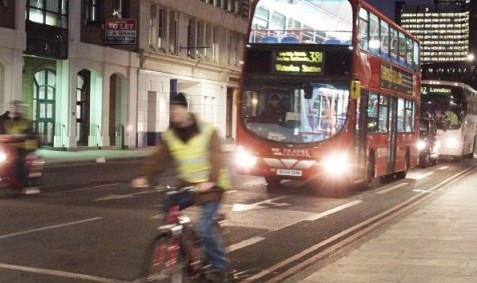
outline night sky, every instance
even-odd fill
[[[395,1],[393,0],[367,0],[366,2],[370,4],[378,10],[383,13],[387,16],[392,19],[394,19],[394,11]]]
[[[383,13],[391,19],[394,20],[394,16],[395,0],[365,0],[365,1],[373,6]],[[433,4],[435,0],[405,0],[406,4]]]

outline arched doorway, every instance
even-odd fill
[[[55,71],[49,69],[45,69],[35,73],[33,83],[33,115],[32,115],[35,132],[42,138],[42,142],[44,145],[53,146],[55,131],[55,107],[56,85],[56,75]],[[58,125],[61,131],[63,125]]]
[[[122,101],[126,91],[126,79],[118,74],[114,74],[110,76],[110,97],[109,104],[109,129],[110,145],[122,148],[124,144],[124,128],[125,114],[127,110],[124,103]]]
[[[90,121],[89,117],[90,109],[90,84],[91,78],[90,71],[86,70],[83,70],[78,73],[77,78],[76,101],[76,128],[77,146],[87,146],[90,133]]]

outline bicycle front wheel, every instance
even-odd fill
[[[184,261],[181,250],[180,238],[166,235],[160,235],[152,241],[147,254],[145,262],[146,268],[145,266],[146,273],[144,277],[146,282],[159,282],[164,283],[168,282],[173,283],[179,283],[184,282]]]

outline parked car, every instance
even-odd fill
[[[419,151],[419,166],[424,168],[433,165],[437,164],[439,159],[439,154],[440,142],[437,136],[437,131],[436,120],[432,118],[426,118],[422,117],[420,121],[420,134],[418,142],[417,147]]]

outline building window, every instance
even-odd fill
[[[85,114],[84,112],[86,99],[85,98],[85,79],[82,75],[78,75],[77,80],[76,101],[76,111],[77,133],[77,137],[81,136],[80,135],[79,133],[80,127],[79,123],[81,123],[85,121]]]
[[[27,9],[26,16],[29,21],[56,27],[65,28],[65,30],[68,26],[68,0],[29,0],[27,3]]]
[[[0,2],[0,26],[3,27],[14,29],[15,27],[15,14],[16,16],[15,9],[15,1],[13,0],[3,0],[1,1]]]
[[[154,50],[158,50],[172,54],[177,54],[177,12],[166,8],[159,5],[153,5],[150,10],[149,29],[149,44],[150,48]]]
[[[168,21],[167,20],[168,10],[162,7],[160,7],[158,11],[158,16],[157,27],[158,25],[157,34],[158,32],[157,37],[158,37],[157,42],[157,48],[161,49],[165,49],[165,43],[167,39],[167,25]]]
[[[35,132],[45,139],[42,141],[46,144],[53,144],[55,117],[55,106],[56,84],[56,75],[54,71],[50,70],[42,70],[34,74],[33,91],[33,116]]]
[[[212,41],[211,50],[212,58],[210,58],[214,61],[218,61],[219,53],[218,55],[219,49],[219,27],[215,26],[212,29]]]
[[[187,32],[187,56],[191,58],[195,58],[197,54],[197,48],[196,44],[197,40],[197,31],[196,20],[192,18],[190,18],[188,23]]]
[[[231,65],[237,66],[239,63],[240,58],[241,42],[241,36],[239,33],[235,32],[229,32],[228,53],[228,63]]]
[[[125,13],[125,0],[113,0],[112,3],[112,16],[119,19],[126,18],[127,16]]]
[[[169,49],[168,51],[172,54],[176,54],[177,52],[177,12],[173,11],[169,11],[169,17],[168,32],[169,30],[168,43]]]
[[[86,19],[87,20],[91,22],[98,22],[100,13],[99,12],[100,6],[99,4],[100,0],[87,0],[86,3],[85,7],[86,9],[85,13]]]
[[[213,47],[213,38],[214,26],[210,24],[207,24],[205,30],[205,45],[209,48],[204,49],[204,53],[205,57],[211,60],[214,60]]]
[[[223,5],[222,8],[223,10],[228,11],[230,12],[231,10],[231,0],[224,0],[222,4]]]
[[[168,13],[167,9],[158,5],[153,5],[150,10],[149,29],[149,44],[152,49],[157,50],[161,49],[162,50],[166,50],[167,35]]]
[[[231,12],[233,12],[235,14],[239,14],[240,12],[240,4],[239,0],[232,0],[231,8]]]
[[[156,30],[158,18],[157,15],[157,6],[152,6],[150,10],[149,29],[149,45],[152,49],[156,49],[156,46],[157,30]]]
[[[204,57],[206,54],[206,49],[208,49],[208,47],[206,43],[206,34],[205,36],[206,25],[204,22],[200,21],[198,21],[197,24],[197,37],[196,46],[200,49],[197,49],[197,53],[202,57]]]

